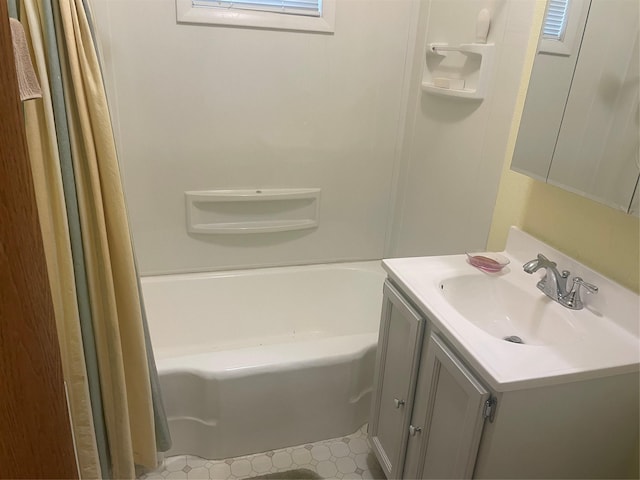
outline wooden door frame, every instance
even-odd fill
[[[18,89],[6,1],[0,0],[0,478],[79,478],[67,405],[54,315],[39,224],[26,141],[23,117]]]

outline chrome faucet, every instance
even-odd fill
[[[538,254],[537,258],[527,262],[522,266],[525,272],[531,274],[543,267],[546,271],[546,275],[537,283],[537,287],[549,297],[564,306],[570,309],[577,310],[582,309],[584,305],[580,296],[580,288],[583,286],[588,293],[597,293],[598,287],[584,281],[579,277],[573,278],[573,283],[570,291],[567,290],[567,282],[570,272],[566,270],[559,272],[556,263],[548,259],[543,254]]]
[[[557,264],[546,258],[543,254],[538,254],[537,258],[525,263],[522,267],[526,273],[531,274],[535,272],[541,268],[545,268],[547,274],[537,284],[538,288],[555,301],[559,301],[566,293],[566,283],[570,272],[565,270],[560,273],[557,269]]]

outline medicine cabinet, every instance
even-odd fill
[[[567,3],[566,20],[557,38],[541,33],[531,75],[511,167],[513,170],[638,216],[638,181],[640,174],[639,139],[639,95],[640,83],[639,60],[639,32],[640,2],[636,0],[553,0],[554,8],[559,4]]]

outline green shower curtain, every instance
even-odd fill
[[[19,5],[9,0],[9,13],[18,17],[25,28],[37,74],[43,89],[43,99],[25,102],[25,123],[59,337],[79,465],[82,478],[135,478],[135,464],[150,469],[156,466],[156,451],[168,451],[170,440],[136,270],[106,98],[91,28],[89,9],[79,0],[21,0]]]

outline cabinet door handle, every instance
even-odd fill
[[[397,399],[399,398],[394,398],[394,402],[395,408],[399,408],[405,405],[405,401],[403,400]]]
[[[417,433],[421,433],[422,429],[421,427],[416,427],[412,425],[410,425],[409,428],[409,432],[411,436],[415,436]]]

